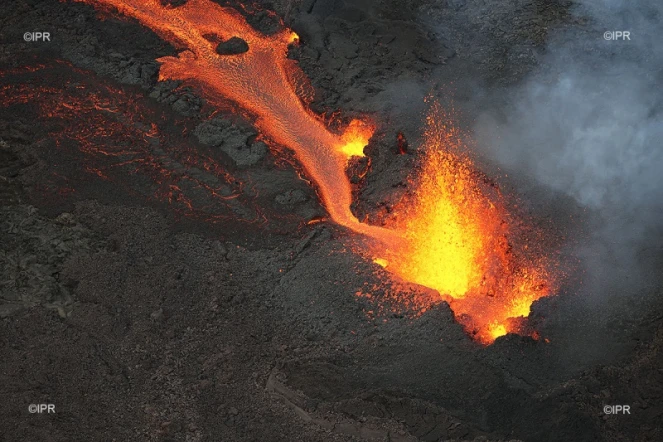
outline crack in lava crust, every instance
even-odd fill
[[[532,301],[550,293],[544,272],[529,270],[533,265],[516,265],[510,253],[503,222],[480,192],[471,190],[472,179],[467,172],[472,164],[441,159],[434,155],[429,157],[431,166],[425,169],[421,181],[414,188],[421,195],[414,199],[411,214],[404,210],[409,220],[391,229],[360,223],[351,211],[352,188],[345,171],[349,155],[363,155],[362,150],[372,135],[372,129],[352,123],[341,136],[329,131],[322,119],[307,108],[297,93],[297,80],[304,77],[296,62],[287,58],[288,45],[297,40],[296,34],[287,29],[270,36],[260,34],[234,9],[222,7],[208,0],[190,0],[180,7],[164,7],[159,0],[75,0],[132,17],[183,51],[176,57],[161,57],[160,80],[181,80],[200,89],[206,99],[213,103],[228,100],[236,103],[254,119],[257,130],[274,142],[293,150],[297,159],[317,186],[320,197],[332,220],[343,226],[372,239],[370,249],[375,258],[387,258],[387,269],[407,280],[438,290],[442,296],[450,296],[456,317],[478,341],[488,343],[509,331],[523,331],[512,319],[527,316]],[[248,51],[233,55],[221,55],[216,51],[218,43],[237,36],[247,43]]]

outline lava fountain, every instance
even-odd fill
[[[388,225],[406,238],[394,252],[374,248],[375,262],[407,281],[414,282],[437,290],[450,305],[458,321],[480,342],[488,343],[509,332],[526,333],[522,320],[529,315],[531,304],[536,300],[551,294],[554,287],[553,262],[538,250],[539,243],[531,244],[528,237],[515,229],[516,221],[506,208],[504,199],[496,185],[480,175],[466,151],[457,130],[447,124],[448,119],[441,111],[438,104],[434,103],[427,118],[424,139],[425,154],[419,172],[411,179],[412,193],[393,209],[395,215]]]
[[[237,11],[206,0],[189,0],[179,7],[163,6],[159,0],[74,0],[134,18],[182,51],[177,57],[161,57],[160,80],[180,80],[197,88],[209,102],[230,100],[250,115],[259,131],[274,143],[293,149],[296,158],[317,187],[319,195],[332,220],[342,226],[372,239],[369,252],[390,271],[406,280],[433,288],[449,301],[459,321],[481,342],[488,343],[509,331],[519,331],[512,319],[528,315],[531,302],[550,293],[549,276],[533,261],[522,263],[521,258],[515,259],[508,240],[509,230],[503,206],[484,195],[476,184],[472,163],[447,149],[449,140],[430,117],[427,141],[427,155],[416,185],[415,195],[401,211],[403,215],[389,227],[378,227],[359,222],[351,211],[352,189],[346,173],[347,161],[350,156],[361,155],[373,132],[371,128],[356,121],[352,122],[343,134],[332,133],[321,118],[308,109],[302,95],[304,74],[294,61],[287,58],[288,46],[297,40],[296,34],[286,29],[273,35],[263,35],[253,29]],[[234,37],[244,40],[249,48],[242,53],[227,55],[217,52],[218,44]]]

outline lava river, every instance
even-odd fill
[[[522,331],[516,318],[528,316],[531,302],[552,292],[551,277],[543,260],[514,253],[505,209],[501,204],[480,191],[469,160],[449,151],[442,133],[431,123],[427,137],[427,154],[420,176],[413,178],[414,196],[398,209],[401,216],[385,228],[359,222],[351,211],[352,189],[345,170],[350,155],[363,155],[362,150],[372,135],[373,129],[356,121],[350,124],[344,134],[334,134],[321,118],[310,110],[299,93],[304,75],[295,62],[287,58],[288,46],[298,39],[295,33],[287,29],[273,35],[263,35],[252,28],[240,13],[207,0],[189,0],[179,7],[163,6],[160,0],[76,0],[135,19],[181,50],[178,57],[161,57],[160,80],[179,80],[196,87],[207,100],[213,103],[228,100],[235,103],[252,118],[257,129],[272,142],[292,149],[298,161],[315,184],[323,204],[334,222],[370,239],[368,252],[389,271],[406,280],[435,289],[449,302],[457,318],[479,342],[489,343],[502,334]],[[218,43],[237,36],[249,44],[246,52],[233,55],[220,55],[217,51]]]

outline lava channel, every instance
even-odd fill
[[[255,118],[254,124],[261,133],[275,143],[292,149],[297,159],[316,184],[321,199],[330,216],[335,222],[356,232],[376,238],[390,238],[392,243],[398,241],[398,237],[388,230],[360,223],[351,211],[352,189],[345,172],[348,158],[353,155],[363,155],[362,150],[372,135],[374,129],[357,121],[351,123],[344,134],[333,134],[326,126],[321,118],[305,107],[297,92],[297,79],[304,77],[296,62],[287,58],[288,46],[298,39],[295,33],[287,29],[270,36],[262,35],[251,27],[240,13],[232,8],[222,7],[208,0],[190,0],[180,7],[164,7],[159,0],[76,0],[107,9],[114,8],[122,14],[136,19],[175,46],[184,50],[176,57],[163,57],[157,60],[161,63],[160,80],[181,80],[199,89],[210,102],[229,100],[236,103]],[[220,41],[226,41],[237,36],[248,44],[247,52],[231,55],[221,55],[216,51]]]

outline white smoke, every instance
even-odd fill
[[[499,163],[505,170],[527,175],[545,186],[574,198],[590,214],[590,237],[582,240],[576,254],[582,258],[592,290],[620,290],[621,283],[645,282],[643,270],[652,271],[651,263],[641,263],[644,249],[660,254],[663,249],[661,239],[663,227],[663,47],[662,2],[654,0],[634,2],[618,0],[585,1],[571,8],[575,16],[589,18],[587,25],[565,28],[553,35],[541,65],[523,84],[508,93],[509,108],[483,114],[475,128],[478,141],[484,153]],[[605,40],[605,31],[629,31],[631,39]]]

